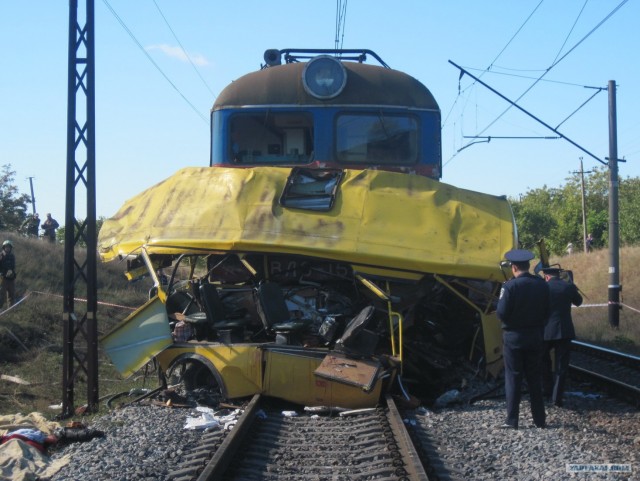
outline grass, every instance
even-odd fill
[[[16,287],[18,298],[25,298],[20,304],[0,317],[0,374],[18,378],[30,384],[20,384],[0,379],[0,414],[37,411],[53,416],[60,413],[60,409],[50,409],[49,405],[59,405],[62,398],[63,315],[64,247],[39,240],[22,238],[8,233],[0,233],[2,239],[11,239],[14,244],[17,274]],[[107,332],[133,309],[146,301],[150,282],[128,283],[123,274],[124,267],[115,263],[98,265],[97,279],[98,301],[97,319],[99,336]],[[140,376],[124,382],[105,356],[100,352],[99,375],[99,395],[104,396],[142,386],[145,380]],[[80,375],[75,383],[74,396],[76,407],[86,403],[87,397],[86,377]],[[75,314],[82,316],[86,311],[86,305],[79,299],[86,298],[86,290],[80,281],[76,286]],[[86,345],[80,334],[75,341],[76,351],[82,350]],[[79,250],[75,257],[81,264],[83,252]],[[157,385],[152,378],[145,383]]]
[[[578,339],[587,342],[591,342],[640,356],[640,246],[634,247],[623,247],[620,252],[619,266],[620,270],[620,283],[622,287],[620,298],[623,307],[619,312],[619,326],[616,330],[609,325],[608,298],[609,272],[609,250],[597,250],[588,254],[582,253],[551,259],[551,263],[560,263],[563,268],[573,270],[575,283],[584,295],[583,307],[573,309],[572,314]]]
[[[63,306],[62,292],[64,251],[62,246],[16,236],[9,233],[0,233],[0,238],[13,240],[17,264],[17,289],[19,296],[27,296],[23,303],[0,317],[0,374],[17,377],[31,384],[26,385],[0,380],[0,414],[39,411],[52,417],[61,412],[48,406],[60,404],[62,398]],[[99,336],[105,333],[130,312],[129,308],[138,307],[146,300],[150,285],[149,280],[131,284],[123,276],[124,266],[116,263],[98,265],[98,296],[99,306],[97,314]],[[640,313],[626,307],[620,313],[620,327],[613,330],[608,323],[608,307],[584,307],[572,310],[578,339],[640,355]],[[596,251],[589,254],[578,254],[552,259],[551,263],[560,263],[564,269],[573,269],[575,282],[585,295],[585,305],[608,303],[608,251]],[[622,303],[640,310],[640,247],[624,247],[620,256],[622,295]],[[154,378],[146,379],[142,373],[124,382],[105,356],[100,352],[99,379],[99,395],[103,397],[146,385],[152,387],[157,385]],[[81,376],[75,384],[75,403],[78,407],[86,402],[86,380]],[[77,313],[82,314],[85,307],[79,300],[76,304]],[[84,297],[82,290],[78,287],[75,297]],[[76,342],[76,350],[83,348],[81,339]]]

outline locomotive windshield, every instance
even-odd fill
[[[261,164],[276,164],[281,163],[292,164],[310,162],[313,151],[312,135],[313,129],[313,120],[311,115],[303,112],[276,112],[269,110],[233,115],[230,120],[230,148],[229,153],[232,163]]]
[[[367,163],[401,165],[409,165],[417,163],[418,147],[418,121],[414,116],[398,115],[386,115],[382,112],[375,114],[344,114],[338,116],[336,125],[337,158],[338,162],[351,163]]]

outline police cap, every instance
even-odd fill
[[[535,256],[531,251],[524,249],[514,249],[509,251],[505,255],[505,259],[509,261],[514,263],[518,263],[527,262],[533,259]]]
[[[556,267],[545,267],[547,268],[543,268],[542,271],[545,275],[558,276],[560,273],[561,269]]]

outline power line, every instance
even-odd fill
[[[501,118],[520,100],[546,75],[557,65],[563,60],[590,36],[620,9],[629,0],[624,0],[619,4],[602,20],[576,43],[574,46],[558,59],[558,58],[547,68],[541,76],[537,79],[511,104],[491,122],[486,127],[480,131],[477,135],[481,135],[491,127]],[[446,165],[462,150],[468,146],[464,146],[451,156],[444,165]]]
[[[342,48],[344,39],[344,34],[346,23],[346,16],[347,6],[348,0],[336,0],[336,13],[335,36],[335,49],[337,50]]]
[[[161,69],[145,49],[140,43],[135,36],[111,6],[107,0],[103,0],[104,3],[127,33],[158,71],[173,88],[204,122],[208,125],[208,120],[186,97]]]
[[[521,25],[512,36],[506,44],[496,56],[486,69],[484,69],[483,73],[479,75],[480,79],[484,74],[490,70],[495,62],[502,54],[512,42],[528,22],[543,2],[545,0],[540,0],[540,1]],[[451,107],[442,124],[442,129],[446,125],[448,120],[460,97],[461,93],[459,88],[458,96]],[[463,90],[464,91],[474,85],[474,82],[468,87]],[[463,112],[466,106],[466,105],[462,108]]]
[[[538,77],[527,76],[508,73],[502,72],[497,72],[494,70],[488,71],[479,68],[465,67],[466,70],[472,71],[485,72],[491,75],[499,75],[533,80],[537,80]],[[543,82],[554,83],[562,85],[572,86],[584,88],[601,88],[599,87],[592,87],[581,84],[570,82],[554,80],[544,79],[539,80]],[[542,71],[540,70],[519,70],[522,71]],[[516,69],[510,69],[514,71],[519,71]]]
[[[524,27],[542,4],[544,0],[540,0],[540,1],[525,20],[523,23],[513,35],[511,38],[486,69],[488,71],[490,70],[495,62],[502,54],[508,47]]]
[[[606,163],[593,154],[552,127],[523,108],[519,105],[485,83],[477,77],[473,76],[470,72],[466,71],[461,67],[450,60],[448,61],[457,68],[464,74],[468,75],[476,81],[507,102],[529,116],[555,133],[576,147],[603,164],[607,164]],[[458,150],[458,152],[469,146],[467,145]]]
[[[562,51],[564,47],[567,43],[571,34],[575,28],[579,19],[580,19],[588,1],[589,0],[585,0],[585,1],[582,8],[578,14],[571,28],[567,34],[564,41],[562,45],[558,51],[558,53],[555,58],[554,61],[555,62]]]
[[[202,76],[186,50],[183,46],[162,11],[155,0],[153,2],[164,21],[167,26],[171,32],[174,38],[180,47],[187,58],[189,62],[198,76],[201,80],[204,85],[214,98],[217,96],[211,89]]]

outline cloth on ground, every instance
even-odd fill
[[[0,481],[32,481],[53,476],[57,472],[63,467],[70,462],[70,456],[65,456],[55,461],[35,447],[20,439],[11,439],[0,446]],[[20,414],[0,416],[0,435],[5,435],[10,432],[26,429],[33,429],[38,430],[48,435],[53,433],[55,429],[60,427],[59,423],[48,421],[41,413],[31,413],[27,415]]]

